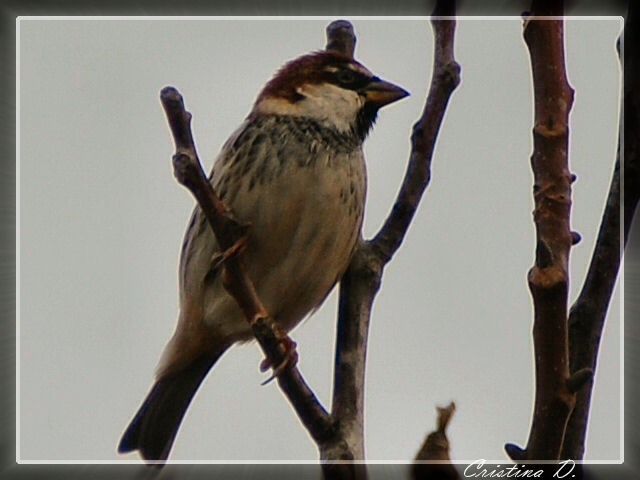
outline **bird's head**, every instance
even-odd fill
[[[380,79],[361,64],[349,57],[333,51],[321,51],[302,56],[285,64],[265,86],[256,100],[253,110],[254,114],[274,114],[298,116],[314,119],[319,123],[345,133],[354,132],[363,140],[374,123],[379,109],[408,95],[406,91],[398,86]]]

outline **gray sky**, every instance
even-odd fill
[[[173,84],[184,95],[201,161],[208,172],[222,143],[247,115],[260,88],[284,61],[324,46],[327,20],[22,20],[19,25],[20,138],[19,147],[20,268],[19,447],[22,460],[136,460],[137,455],[117,456],[116,443],[150,387],[156,362],[173,330],[177,313],[177,263],[182,237],[194,200],[173,178],[170,159],[174,149],[157,95],[162,87]],[[433,158],[432,180],[401,249],[385,271],[382,287],[374,305],[368,352],[366,395],[366,448],[368,460],[410,460],[435,421],[435,405],[455,400],[458,408],[448,432],[455,460],[506,459],[502,446],[507,442],[526,444],[533,400],[532,303],[525,279],[534,251],[531,157],[532,98],[529,59],[518,20],[460,20],[456,31],[456,57],[462,68],[462,82],[450,102]],[[190,407],[173,448],[171,460],[316,460],[317,450],[275,383],[259,386],[264,377],[257,368],[263,356],[255,343],[231,349],[211,372]],[[576,297],[585,273],[608,187],[616,147],[620,72],[614,45],[621,27],[617,20],[573,20],[566,23],[567,73],[576,92],[570,127],[570,166],[578,178],[573,189],[572,227],[584,240],[571,251],[571,301]],[[358,37],[356,58],[378,75],[403,87],[413,94],[383,111],[366,145],[369,185],[364,230],[365,238],[375,233],[388,213],[407,164],[410,129],[423,108],[432,63],[432,32],[426,20],[352,20]],[[620,459],[620,285],[611,304],[600,354],[586,456],[590,460]],[[302,373],[325,406],[330,406],[337,296],[334,292],[317,313],[293,331]]]

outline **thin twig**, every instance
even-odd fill
[[[455,19],[441,20],[433,18],[431,22],[434,30],[434,65],[429,94],[422,115],[413,128],[413,133],[411,138],[412,146],[408,165],[403,182],[390,214],[377,234],[370,243],[371,248],[379,252],[385,264],[389,261],[402,242],[431,176],[431,163],[436,139],[451,95],[460,82],[460,67],[454,58],[454,45]],[[436,5],[434,14],[450,17],[455,16],[455,1],[439,1]]]

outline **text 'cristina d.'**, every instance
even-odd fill
[[[524,465],[513,465],[502,467],[498,465],[494,468],[484,467],[486,460],[480,459],[471,463],[464,469],[464,478],[543,478],[544,470],[540,469],[537,470],[528,468]],[[571,474],[576,464],[573,460],[566,460],[559,463],[557,470],[552,474],[551,478],[571,478],[575,476]]]

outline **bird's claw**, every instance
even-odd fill
[[[296,348],[296,343],[285,334],[280,340],[280,342],[284,351],[282,359],[278,365],[272,366],[271,360],[269,358],[265,358],[260,364],[260,372],[266,372],[269,368],[273,368],[273,373],[268,379],[261,383],[263,386],[269,383],[276,378],[286,369],[296,367],[298,360],[298,354]]]
[[[241,252],[246,248],[249,235],[246,231],[242,236],[238,238],[234,244],[223,252],[217,252],[212,256],[211,261],[211,265],[210,270],[216,270],[230,257]]]

